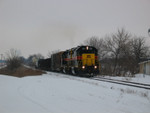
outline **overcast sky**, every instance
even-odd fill
[[[107,34],[115,33],[118,29],[123,27],[128,31],[138,36],[142,36],[147,37],[148,42],[150,40],[147,33],[150,26],[150,0],[0,0],[0,54],[3,54],[11,48],[15,48],[20,50],[23,56],[27,57],[32,54],[36,53],[40,53],[47,57],[48,51],[52,51],[60,49],[61,50],[65,50],[76,46],[80,44],[85,40],[92,36],[96,36],[101,37],[105,36]]]

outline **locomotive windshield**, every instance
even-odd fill
[[[84,53],[95,53],[93,54],[97,55],[97,49],[93,47],[87,46],[82,46],[82,47],[78,49],[78,52],[80,55]]]

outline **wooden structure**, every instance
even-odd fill
[[[147,74],[145,75],[150,75],[150,60],[148,60],[146,61],[140,62],[139,65],[140,69],[140,73]]]

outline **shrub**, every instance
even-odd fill
[[[6,55],[6,59],[7,67],[9,71],[14,71],[19,67],[20,67],[22,63],[19,56],[19,51],[18,51],[14,49],[9,49],[11,50],[7,52]]]

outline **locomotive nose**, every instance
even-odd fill
[[[95,54],[82,54],[82,65],[84,66],[87,65],[85,66],[90,66],[95,65]]]

